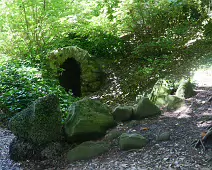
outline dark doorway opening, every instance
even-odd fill
[[[63,69],[65,69],[64,70],[59,77],[59,81],[61,86],[64,87],[67,92],[70,90],[72,90],[73,95],[76,97],[80,97],[81,95],[81,68],[80,63],[79,63],[73,58],[69,58],[59,67]]]

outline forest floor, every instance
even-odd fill
[[[139,133],[149,139],[148,145],[139,150],[121,151],[118,146],[118,139],[113,139],[110,151],[94,159],[83,161],[78,161],[71,163],[66,162],[63,156],[53,160],[37,161],[27,161],[16,163],[9,159],[9,145],[14,136],[9,130],[0,128],[0,170],[49,170],[96,170],[144,170],[148,169],[153,170],[212,170],[212,151],[210,148],[205,150],[201,147],[196,148],[191,144],[201,138],[201,133],[206,131],[212,124],[212,103],[210,99],[212,96],[212,67],[210,66],[199,71],[194,74],[194,79],[196,82],[196,96],[186,99],[186,106],[174,111],[169,112],[165,110],[163,112],[160,116],[137,121],[121,123],[113,130],[119,130],[117,131]],[[163,132],[170,132],[170,140],[161,142],[156,140],[156,136]],[[118,79],[113,79],[112,83],[118,87],[117,83]],[[211,60],[209,60],[209,64],[211,64]],[[110,103],[113,108],[113,104]]]

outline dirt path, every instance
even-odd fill
[[[174,112],[164,112],[161,116],[140,121],[132,121],[128,123],[120,124],[115,129],[128,132],[136,132],[141,134],[148,138],[149,142],[147,146],[139,150],[125,151],[120,151],[117,146],[117,142],[115,139],[114,141],[112,149],[106,154],[94,159],[86,161],[80,161],[70,164],[63,162],[61,158],[57,160],[49,160],[41,162],[37,161],[28,161],[20,163],[16,163],[9,159],[8,152],[8,148],[9,144],[14,137],[10,131],[0,128],[0,170],[18,170],[23,169],[30,170],[59,169],[82,170],[93,169],[102,170],[111,170],[109,169],[118,170],[122,169],[135,170],[140,170],[151,169],[156,170],[160,169],[163,170],[167,169],[172,170],[208,170],[212,169],[212,150],[210,149],[205,151],[201,148],[196,149],[190,144],[195,140],[200,138],[201,132],[205,131],[208,126],[212,125],[212,102],[208,101],[212,95],[212,71],[202,71],[202,74],[198,72],[195,79],[197,83],[197,95],[192,98],[186,100],[186,106]],[[171,136],[171,140],[163,142],[156,141],[156,136],[163,132],[170,132]],[[145,131],[141,129],[145,127],[149,129]]]
[[[117,148],[113,148],[108,154],[90,161],[83,161],[67,166],[71,169],[100,169],[98,170],[107,169],[127,169],[132,170],[147,169],[162,170],[166,169],[175,170],[197,170],[205,168],[209,170],[212,169],[212,151],[208,150],[204,153],[202,149],[196,149],[190,145],[191,143],[200,137],[201,132],[205,131],[208,126],[212,124],[212,103],[207,101],[212,94],[212,87],[198,87],[198,94],[193,98],[186,100],[187,106],[180,110],[173,112],[166,112],[158,118],[148,119],[133,123],[128,123],[119,126],[119,129],[123,129],[128,132],[135,132],[140,133],[150,139],[150,143],[145,147],[137,151],[133,151],[127,152],[121,151]],[[171,132],[171,141],[159,142],[155,140],[157,135],[162,132]],[[147,131],[142,131],[143,126],[150,129]]]

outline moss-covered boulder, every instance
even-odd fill
[[[120,148],[123,150],[138,149],[142,148],[143,147],[147,144],[147,139],[141,135],[136,133],[131,134],[125,133],[123,133],[120,137],[119,142]]]
[[[18,113],[10,119],[9,123],[9,127],[12,132],[18,137],[22,138],[27,141],[29,141],[33,143],[38,145],[45,144],[50,142],[55,141],[60,139],[61,135],[62,124],[61,123],[62,115],[59,108],[59,99],[54,95],[49,95],[47,96],[39,99],[33,102],[32,104],[22,111]]]
[[[87,98],[86,98],[74,103],[73,103],[69,110],[69,114],[65,122],[64,127],[65,133],[68,141],[71,142],[80,142],[99,138],[100,137],[104,136],[107,130],[112,127],[116,124],[110,112],[109,107],[105,105],[98,101]]]
[[[155,83],[155,84],[149,96],[149,99],[154,103],[156,102],[157,98],[160,98],[160,96],[165,96],[173,94],[177,87],[176,86],[174,82],[170,80],[160,79]]]
[[[81,160],[90,159],[95,157],[108,151],[110,147],[110,145],[104,142],[98,142],[89,141],[85,142],[72,149],[68,152],[67,157],[68,161],[73,162],[71,161]]]
[[[112,114],[114,118],[114,120],[119,121],[117,122],[127,121],[131,119],[133,112],[133,107],[131,106],[118,106],[113,110]]]
[[[182,98],[178,97],[174,95],[161,95],[160,98],[159,96],[155,102],[155,104],[159,107],[164,107],[168,110],[175,110],[185,105],[185,100]]]
[[[134,119],[141,119],[146,118],[148,117],[157,115],[161,113],[160,109],[154,104],[149,100],[150,99],[146,97],[142,97],[135,108],[135,110],[133,116]]]
[[[181,98],[186,98],[184,99],[189,98],[193,96],[197,94],[196,93],[194,90],[194,86],[189,79],[185,80],[187,79],[182,79],[180,82],[180,84],[176,92],[176,96],[180,97]]]

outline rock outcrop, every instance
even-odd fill
[[[193,87],[190,81],[185,81],[183,78],[183,81],[174,83],[172,80],[171,82],[162,79],[157,81],[152,90],[152,91],[149,96],[151,101],[156,105],[156,106],[165,108],[168,110],[175,110],[183,106],[184,106],[185,102],[184,99],[190,97],[196,93],[193,91]]]
[[[157,134],[156,140],[159,141],[166,141],[170,140],[170,132],[164,132],[160,133],[158,136]]]

